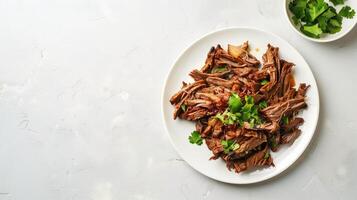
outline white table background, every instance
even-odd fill
[[[256,199],[355,199],[357,194],[357,120],[356,116],[357,46],[357,29],[340,41],[327,44],[318,44],[304,40],[291,29],[284,17],[283,0],[149,0],[0,0],[0,200],[140,200],[173,199],[177,200]],[[311,66],[320,89],[321,103],[320,121],[313,141],[301,159],[292,167],[277,178],[258,184],[244,186],[224,184],[205,177],[188,166],[173,149],[165,132],[161,118],[161,93],[165,77],[172,63],[183,49],[207,32],[230,26],[252,26],[275,33],[287,40],[301,52]]]

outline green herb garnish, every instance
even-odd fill
[[[354,10],[349,6],[344,6],[339,12],[338,14],[343,17],[350,19],[352,19],[353,18],[355,14],[355,10]]]
[[[292,0],[289,5],[289,9],[293,14],[292,19],[295,25],[297,25],[304,34],[310,37],[316,38],[320,38],[324,33],[328,33],[333,34],[338,32],[342,30],[342,25],[343,17],[349,19],[353,18],[355,15],[355,11],[349,6],[344,6],[338,13],[335,8],[326,3],[324,0]],[[344,4],[344,0],[330,0],[335,6],[337,5]]]
[[[251,96],[245,96],[244,100],[245,100],[244,106],[241,99],[237,94],[233,93],[232,93],[229,99],[228,104],[228,109],[223,113],[218,113],[215,117],[221,121],[226,125],[231,125],[236,124],[243,125],[244,121],[249,123],[251,127],[253,127],[257,124],[261,124],[262,122],[258,112],[259,106],[254,104],[254,98]]]
[[[277,142],[276,144],[276,140],[275,136],[272,136],[269,140],[269,146],[270,144],[271,148],[274,148],[278,146]]]
[[[308,26],[306,25],[302,26],[302,32],[311,37],[318,38],[319,38],[322,33],[323,33],[322,29],[317,25],[319,24],[314,24],[316,25]]]
[[[240,98],[237,94],[234,93],[233,92],[229,98],[229,101],[228,102],[229,108],[232,113],[236,113],[237,112],[241,109],[242,105],[242,102]]]
[[[188,138],[190,143],[193,144],[201,145],[203,142],[199,132],[198,131],[194,131],[190,134],[192,135],[188,137],[190,138]]]
[[[263,109],[267,107],[267,101],[264,100],[260,102],[258,106],[259,106],[260,109]]]
[[[268,159],[270,156],[269,152],[266,152],[264,156],[264,159]]]
[[[183,104],[180,106],[180,107],[183,112],[185,112],[187,109],[187,105]]]
[[[265,79],[261,81],[260,84],[263,85],[267,85],[265,84],[269,83],[269,81]]]
[[[227,67],[225,66],[218,66],[214,68],[211,70],[211,73],[217,73],[227,71]]]
[[[286,125],[289,124],[289,118],[287,116],[283,116],[282,118],[282,122]]]
[[[224,153],[226,153],[226,154],[232,151],[238,150],[237,149],[241,146],[237,143],[235,142],[237,141],[229,140],[221,140],[221,143],[224,149]]]

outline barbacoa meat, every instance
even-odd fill
[[[196,122],[196,130],[205,141],[208,148],[214,155],[209,159],[216,159],[220,158],[225,161],[228,169],[239,173],[253,168],[260,167],[274,166],[273,159],[269,152],[278,150],[280,145],[293,143],[302,133],[299,128],[305,121],[297,116],[300,110],[307,107],[305,97],[309,86],[302,82],[296,90],[294,77],[292,71],[294,64],[280,58],[279,48],[268,44],[267,49],[262,58],[263,63],[249,53],[249,46],[247,42],[237,46],[228,45],[228,52],[219,45],[211,48],[208,54],[204,65],[200,70],[196,69],[189,74],[193,79],[193,83],[183,83],[181,89],[171,97],[170,102],[174,107],[173,117]],[[260,123],[251,125],[247,120],[242,123],[226,123],[217,117],[228,109],[229,99],[233,92],[243,99],[248,95],[253,97],[255,105],[265,102],[265,106],[259,109],[258,113],[261,119]],[[222,141],[229,141],[233,148],[227,149]]]

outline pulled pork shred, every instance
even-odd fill
[[[212,159],[220,158],[225,161],[228,169],[238,173],[251,169],[264,166],[274,166],[270,151],[276,152],[282,144],[291,144],[300,136],[301,132],[299,128],[304,122],[303,118],[296,117],[299,111],[307,106],[305,101],[306,91],[310,87],[303,83],[296,90],[292,69],[294,64],[279,58],[279,48],[267,44],[267,50],[262,57],[263,63],[250,54],[248,42],[238,46],[228,45],[228,52],[219,45],[210,49],[203,67],[199,70],[195,69],[188,74],[194,79],[193,83],[183,83],[181,89],[171,97],[170,102],[174,107],[173,117],[196,122],[196,129],[204,140],[207,146],[213,153]],[[268,106],[258,112],[263,119],[263,123],[252,128],[247,124],[242,125],[237,124],[225,125],[214,116],[218,113],[222,113],[228,108],[228,99],[233,92],[243,98],[247,95],[253,96],[255,103],[265,100]],[[234,140],[241,147],[226,154],[220,140]],[[267,84],[260,84],[264,80],[268,80]],[[284,121],[282,117],[288,117],[288,122]],[[230,48],[236,51],[231,52]]]

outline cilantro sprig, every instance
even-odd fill
[[[221,144],[224,150],[224,153],[228,154],[229,152],[234,151],[240,148],[240,145],[233,140],[221,140]]]
[[[353,9],[349,6],[344,6],[339,12],[338,14],[343,17],[350,19],[352,19],[353,18],[355,14],[355,10]]]
[[[259,115],[258,110],[265,106],[266,106],[266,102],[258,105],[255,104],[254,99],[252,96],[245,96],[244,101],[244,105],[242,100],[236,93],[232,93],[230,97],[229,98],[228,105],[228,109],[225,110],[224,113],[218,113],[215,117],[220,120],[223,124],[228,125],[238,124],[242,126],[244,122],[248,122],[250,125],[250,127],[254,127],[257,124],[261,124],[262,120]]]
[[[325,33],[333,34],[341,31],[342,27],[343,18],[352,19],[355,15],[355,10],[349,6],[343,6],[338,13],[335,8],[327,3],[323,0],[292,0],[289,5],[289,9],[293,14],[292,19],[295,25],[299,26],[301,31],[307,36],[315,38],[319,38]],[[330,0],[335,6],[344,4],[345,0]]]
[[[194,131],[190,134],[192,135],[188,137],[189,141],[191,144],[202,145],[203,141],[201,137],[199,132],[198,131]]]

